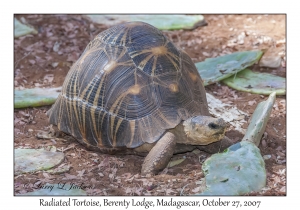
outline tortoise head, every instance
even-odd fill
[[[186,139],[185,140],[185,144],[200,145],[206,145],[221,140],[224,136],[226,128],[226,124],[224,120],[221,118],[216,118],[208,116],[196,116],[188,119],[183,122],[183,125],[185,133],[188,138]]]

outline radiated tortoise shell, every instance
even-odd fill
[[[100,148],[117,148],[121,147],[134,148],[143,144],[156,142],[168,129],[173,128],[183,120],[195,115],[209,115],[204,86],[195,66],[190,57],[183,51],[179,49],[160,31],[151,25],[140,22],[130,22],[115,26],[97,35],[88,45],[80,57],[70,70],[63,84],[62,92],[48,113],[51,123],[57,125],[58,129],[73,136],[82,143]]]

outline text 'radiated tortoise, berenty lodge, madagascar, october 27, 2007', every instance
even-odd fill
[[[51,124],[56,124],[59,130],[71,135],[88,148],[108,153],[133,154],[146,155],[141,172],[143,174],[154,174],[165,168],[173,154],[187,145],[205,145],[215,142],[219,142],[224,136],[226,126],[223,119],[210,117],[208,107],[205,90],[200,76],[190,57],[183,51],[177,48],[156,28],[146,23],[140,22],[129,22],[112,27],[98,34],[88,45],[83,53],[70,70],[64,82],[62,90],[56,102],[48,112]]]

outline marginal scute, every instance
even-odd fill
[[[179,49],[163,35],[161,31],[148,24],[140,22],[133,22],[118,25],[100,33],[92,40],[78,60],[71,68],[66,78],[60,95],[48,114],[51,123],[57,125],[60,130],[72,135],[80,142],[91,147],[97,147],[103,149],[112,150],[116,148],[135,148],[147,143],[153,143],[160,139],[167,130],[176,126],[183,120],[196,115],[209,115],[205,92],[201,79],[194,64],[188,55]]]

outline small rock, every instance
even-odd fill
[[[267,144],[265,139],[263,139],[262,141],[262,145],[265,149],[267,146]]]
[[[263,43],[269,44],[268,43],[272,42],[272,38],[267,36],[264,36],[262,37]]]
[[[259,66],[267,67],[272,68],[276,68],[280,67],[281,63],[281,57],[277,55],[273,55],[273,56],[266,57],[264,56],[262,57],[259,63]]]
[[[284,39],[278,40],[276,42],[276,46],[283,44],[287,43],[286,42],[285,37]]]
[[[271,158],[271,155],[264,155],[263,158],[265,160],[267,160]]]
[[[55,68],[57,67],[59,63],[58,62],[55,62],[51,63],[51,65],[54,69]]]
[[[278,156],[284,157],[285,155],[285,154],[279,151],[276,153]]]
[[[207,57],[211,56],[210,55],[210,54],[204,51],[205,52],[202,52],[203,55]]]
[[[60,43],[59,42],[55,42],[54,47],[53,45],[53,50],[54,52],[58,52],[59,51]]]
[[[245,32],[242,32],[239,36],[238,34],[237,40],[238,38],[238,44],[242,45],[243,43],[244,45],[244,41],[246,34],[245,36]]]

